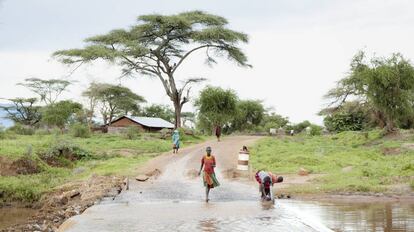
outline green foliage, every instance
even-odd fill
[[[364,52],[360,52],[355,55],[351,64],[351,68],[349,76],[343,79],[339,82],[337,87],[329,91],[326,97],[334,99],[334,103],[339,102],[340,104],[345,103],[348,97],[355,97],[369,104],[373,107],[373,111],[385,125],[387,132],[393,132],[399,121],[404,121],[408,118],[412,119],[413,115],[412,108],[414,84],[414,68],[411,63],[400,54],[394,54],[389,58],[383,58],[375,57],[367,61]]]
[[[41,196],[44,192],[49,190],[50,185],[60,183],[61,179],[56,176],[51,176],[47,174],[41,174],[18,176],[0,177],[0,187],[4,194],[3,198],[10,201],[14,201],[33,202],[39,200]]]
[[[282,116],[275,113],[271,113],[269,114],[265,114],[263,120],[261,124],[265,132],[270,132],[268,131],[272,128],[276,129],[285,127],[289,121],[287,118]]]
[[[323,174],[307,186],[301,186],[300,189],[291,188],[290,191],[301,192],[383,192],[387,191],[388,187],[397,184],[410,184],[410,177],[414,175],[414,163],[412,163],[413,150],[403,150],[401,154],[393,155],[385,155],[380,151],[385,147],[397,147],[401,148],[402,144],[413,140],[412,136],[396,141],[380,137],[381,131],[372,131],[366,134],[359,132],[351,132],[349,131],[327,136],[309,136],[299,135],[291,137],[285,137],[281,139],[275,138],[266,138],[261,140],[250,149],[251,153],[251,163],[255,169],[260,169],[269,170],[275,173],[283,174],[288,173],[297,173],[300,168],[304,168],[315,174]],[[347,171],[343,171],[345,167],[350,167]]]
[[[123,132],[125,137],[128,139],[132,140],[135,139],[139,138],[141,133],[142,133],[138,127],[136,126],[128,126],[126,130]]]
[[[208,86],[200,92],[200,96],[197,100],[195,105],[198,109],[199,113],[199,120],[205,122],[206,130],[211,129],[216,126],[222,126],[230,122],[236,112],[237,108],[237,104],[238,98],[234,91],[229,89],[225,90],[219,87]]]
[[[90,109],[92,115],[94,110],[93,108],[98,107],[101,114],[102,114],[103,122],[105,125],[111,122],[118,116],[122,116],[132,112],[140,112],[139,103],[145,102],[145,99],[141,96],[135,93],[130,89],[126,87],[118,85],[114,85],[105,83],[92,83],[87,90],[83,92],[83,96],[89,97],[92,109]]]
[[[323,127],[313,124],[310,127],[311,131],[310,129],[310,135],[314,136],[321,135],[323,130]]]
[[[81,62],[85,63],[101,59],[108,61],[121,67],[125,76],[137,73],[157,77],[160,81],[167,95],[173,103],[176,116],[176,127],[181,127],[180,113],[184,104],[190,101],[190,85],[205,80],[201,78],[191,78],[183,81],[181,86],[178,85],[175,76],[176,71],[180,69],[184,61],[197,51],[204,50],[206,55],[206,63],[213,64],[217,62],[216,57],[225,57],[241,66],[248,67],[247,58],[239,46],[240,43],[248,43],[248,35],[227,28],[228,23],[225,18],[200,11],[190,11],[172,15],[165,15],[155,14],[139,16],[137,24],[127,29],[115,29],[106,34],[90,37],[85,40],[88,44],[83,48],[57,51],[53,54],[62,62],[70,64]]]
[[[76,137],[83,138],[87,138],[91,137],[91,132],[88,126],[84,124],[78,123],[76,123],[72,125],[70,129],[73,136]]]
[[[41,112],[40,114],[41,107],[34,105],[38,102],[36,98],[15,98],[13,99],[6,99],[12,103],[12,105],[0,106],[0,110],[1,109],[7,112],[7,118],[17,123],[28,126],[36,126],[41,119]]]
[[[152,105],[145,107],[140,115],[147,117],[156,117],[161,118],[167,121],[172,122],[174,121],[175,116],[174,112],[169,106],[156,104],[152,104]]]
[[[33,92],[39,95],[40,99],[40,101],[42,101],[47,105],[49,105],[55,103],[62,92],[66,90],[69,85],[72,84],[70,81],[58,79],[51,79],[47,80],[36,78],[27,78],[29,79],[25,79],[24,83],[21,83],[17,84],[27,88]]]
[[[13,132],[19,135],[33,135],[35,133],[35,129],[29,126],[22,125],[18,123],[16,123],[16,124],[9,128],[8,130]]]
[[[328,131],[340,132],[343,131],[359,131],[364,129],[369,128],[370,120],[368,116],[369,113],[365,106],[357,102],[346,102],[338,108],[332,109],[333,110],[326,109],[322,114],[327,116],[324,119],[324,124]]]
[[[72,160],[78,160],[87,158],[91,158],[92,155],[87,151],[82,148],[76,144],[68,140],[60,140],[60,139],[50,144],[46,152],[40,156],[46,159],[57,159],[61,161],[61,158]]]
[[[43,122],[49,126],[56,126],[60,128],[64,128],[68,123],[70,119],[74,114],[82,109],[82,105],[80,103],[74,102],[70,100],[64,100],[66,101],[62,101],[55,103],[51,104],[43,109],[42,114],[42,122]]]
[[[263,105],[261,101],[247,100],[239,100],[236,105],[236,112],[231,122],[231,131],[241,131],[254,128],[261,124],[265,116],[265,110]]]
[[[169,137],[165,140],[156,138],[153,136],[141,137],[136,140],[130,140],[126,139],[122,136],[110,134],[97,134],[93,135],[89,138],[72,138],[71,136],[63,134],[56,139],[56,135],[50,134],[39,136],[16,135],[17,137],[12,139],[6,138],[0,141],[0,155],[14,160],[27,157],[29,153],[33,154],[33,159],[37,159],[42,167],[40,173],[31,175],[9,176],[0,176],[0,188],[3,194],[2,201],[23,201],[30,202],[38,200],[44,193],[50,191],[56,186],[69,181],[75,181],[79,179],[87,178],[93,174],[104,175],[133,175],[136,171],[136,167],[151,158],[161,153],[171,149],[171,142]],[[36,158],[36,154],[41,155],[47,153],[50,158],[60,163],[59,167],[54,167],[50,166]],[[194,143],[202,141],[204,139],[189,136],[185,143]],[[74,173],[71,168],[83,168],[83,173]],[[75,158],[80,160],[73,161],[69,159],[72,153],[74,159]],[[28,145],[31,145],[33,152],[28,152]]]

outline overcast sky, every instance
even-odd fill
[[[363,49],[372,54],[387,56],[394,52],[401,52],[406,58],[414,59],[414,1],[406,0],[345,0],[341,1],[327,0],[270,0],[266,1],[232,0],[187,1],[182,0],[0,0],[0,98],[31,96],[31,93],[16,84],[26,78],[35,77],[48,79],[66,77],[72,68],[60,64],[51,58],[51,53],[56,50],[74,48],[83,46],[83,38],[104,33],[116,28],[126,28],[135,23],[136,17],[143,14],[155,13],[170,14],[192,10],[201,10],[226,17],[230,23],[229,27],[247,33],[250,39],[249,44],[243,47],[253,68],[249,69],[241,68],[228,61],[220,60],[220,64],[211,68],[205,65],[202,52],[183,65],[178,77],[180,79],[197,76],[201,76],[210,79],[206,84],[234,89],[242,99],[259,99],[278,113],[288,117],[292,122],[299,122],[307,119],[315,123],[322,124],[322,119],[315,114],[327,103],[321,98],[338,80],[346,75],[351,58],[358,50]],[[119,80],[119,70],[115,67],[102,63],[92,65],[84,65],[68,78],[79,81],[62,97],[82,100],[79,96],[91,81],[122,83],[146,98],[148,102],[170,104],[159,81],[146,77]],[[194,98],[204,85],[193,89]],[[183,110],[192,110],[192,105],[188,104]]]

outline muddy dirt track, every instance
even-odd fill
[[[162,174],[145,182],[131,181],[129,190],[122,193],[114,199],[108,199],[88,209],[81,215],[76,216],[66,221],[58,230],[71,232],[82,231],[218,231],[331,231],[320,223],[302,218],[298,213],[278,202],[275,206],[263,204],[258,200],[258,191],[256,187],[242,178],[237,181],[227,178],[236,166],[238,150],[244,145],[249,145],[258,138],[252,137],[229,137],[220,142],[211,141],[181,150],[178,155],[168,154],[158,157],[148,163],[140,172],[145,173],[155,169],[160,169]],[[211,191],[210,203],[204,203],[204,191],[200,177],[194,175],[200,164],[200,160],[204,152],[206,146],[211,146],[217,161],[216,172],[221,186]]]

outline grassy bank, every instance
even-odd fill
[[[163,152],[170,150],[172,146],[170,139],[159,139],[157,134],[143,134],[135,139],[127,139],[122,135],[96,134],[89,138],[75,138],[69,135],[33,135],[29,136],[21,135],[14,135],[4,139],[0,139],[0,158],[9,162],[21,159],[29,159],[34,161],[38,167],[37,173],[26,175],[18,175],[0,176],[0,200],[4,202],[17,201],[30,202],[38,200],[45,193],[52,190],[56,186],[63,184],[70,181],[88,178],[93,174],[98,175],[116,175],[121,176],[134,174],[134,170],[151,158]],[[59,151],[68,146],[75,152],[80,154],[78,159],[74,160],[67,159],[63,157],[57,157],[58,165],[52,165],[44,160],[44,156],[56,155],[55,150]],[[185,136],[183,143],[184,146],[200,142],[206,139],[205,137],[189,136]]]
[[[297,173],[299,169],[303,168],[314,174],[323,174],[308,184],[290,187],[289,191],[299,193],[310,193],[325,192],[330,193],[353,192],[378,192],[397,193],[410,192],[414,187],[414,134],[406,131],[397,136],[381,138],[379,130],[367,133],[351,132],[345,132],[333,135],[309,137],[302,135],[280,138],[266,138],[259,141],[252,149],[252,165],[257,169],[263,169],[282,174]]]

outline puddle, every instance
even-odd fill
[[[26,208],[21,208],[3,207],[5,208],[0,208],[0,230],[1,230],[13,225],[24,222],[32,216],[36,211],[37,210]]]
[[[306,217],[318,220],[326,226],[336,231],[372,231],[399,232],[414,231],[414,204],[396,203],[332,203],[289,201],[287,201],[280,204],[297,215],[304,215]]]

